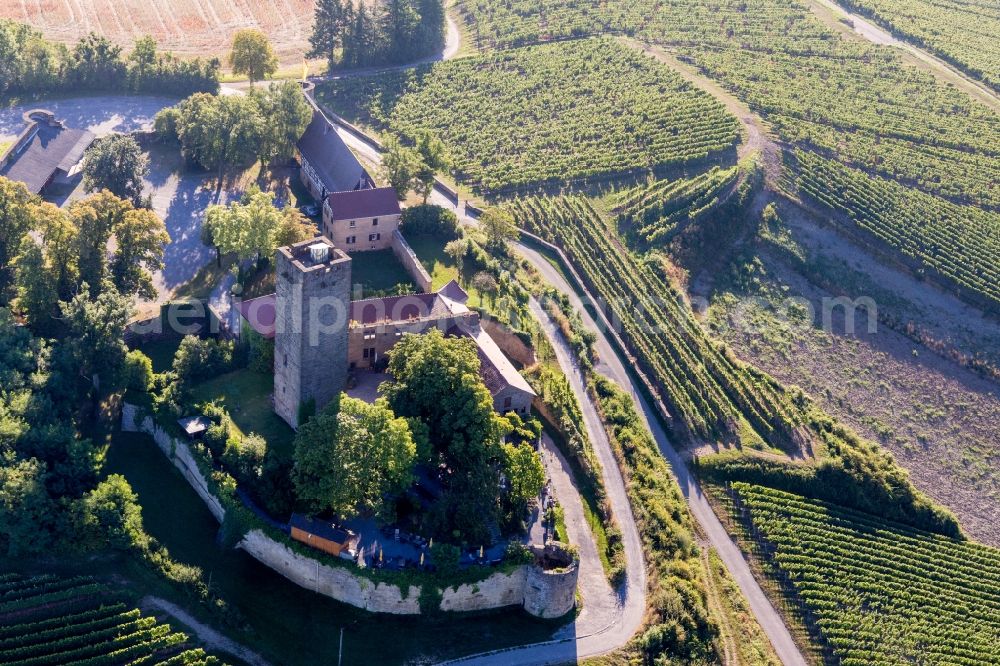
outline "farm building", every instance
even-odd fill
[[[337,527],[326,521],[294,513],[291,517],[290,524],[290,533],[292,538],[334,556],[352,558],[355,554],[359,536],[348,530]]]
[[[323,233],[333,241],[335,245],[349,252],[387,249],[391,247],[393,233],[399,226],[401,211],[395,190],[390,187],[383,187],[330,193],[323,202]]]
[[[331,193],[367,189],[374,187],[374,183],[371,177],[341,138],[335,129],[318,110],[314,110],[313,117],[305,132],[296,145],[301,168],[300,178],[313,197],[318,201],[323,201]]]
[[[39,109],[26,112],[24,118],[26,126],[17,139],[0,157],[0,175],[11,180],[23,182],[32,193],[41,194],[52,183],[72,179],[79,171],[85,151],[93,142],[95,137],[90,131],[68,128],[49,111]]]

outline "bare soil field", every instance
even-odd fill
[[[313,18],[314,0],[0,0],[0,17],[12,19],[33,25],[53,40],[70,43],[91,32],[95,32],[128,49],[137,37],[151,34],[164,49],[186,56],[223,56],[227,53],[234,31],[244,28],[257,28],[268,34],[282,62],[286,64],[300,62],[306,49]]]
[[[832,294],[811,284],[787,258],[790,253],[850,259],[846,269],[837,270],[838,283],[850,297],[871,296],[879,308],[919,322],[960,348],[971,348],[995,358],[1000,327],[947,296],[873,262],[847,243],[836,243],[833,236],[798,219],[780,232],[764,235],[740,261],[741,269],[721,279],[704,322],[734,348],[738,355],[786,383],[800,386],[829,412],[893,453],[909,473],[918,488],[955,512],[967,534],[984,543],[1000,547],[1000,385],[954,363],[883,324],[869,334],[866,313],[858,311],[853,333],[846,330],[843,307],[835,310],[826,331],[822,323],[822,300]]]

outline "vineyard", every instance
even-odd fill
[[[281,0],[276,3],[237,3],[220,0],[150,0],[146,2],[117,2],[110,0],[77,0],[73,2],[21,2],[17,0],[0,0],[0,18],[8,18],[34,26],[50,39],[72,44],[92,31],[129,49],[135,40],[143,35],[152,35],[163,49],[190,56],[224,56],[229,47],[233,33],[240,28],[256,28],[265,32],[271,39],[280,57],[289,62],[301,62],[301,55],[308,45],[307,39],[312,25],[314,0]]]
[[[861,229],[897,249],[940,277],[983,297],[986,306],[1000,302],[1000,223],[995,216],[970,206],[960,206],[904,187],[892,181],[875,178],[810,152],[798,151],[790,162],[794,180],[792,186],[811,200],[838,214],[843,214]],[[927,219],[935,220],[933,225],[924,224]]]
[[[895,50],[846,37],[824,23],[802,2],[723,0],[709,5],[688,0],[672,2],[610,0],[597,6],[568,0],[465,0],[457,6],[481,49],[503,48],[584,34],[621,33],[670,49],[725,86],[765,120],[781,141],[884,179],[899,195],[884,203],[882,216],[917,220],[919,227],[974,225],[962,233],[969,238],[985,232],[992,241],[982,252],[993,266],[1000,264],[1000,256],[995,249],[1000,221],[1000,114],[923,70],[905,63]],[[897,225],[883,229],[883,242],[905,254],[912,252],[910,237]],[[941,261],[957,267],[966,261],[965,251],[943,245],[931,251]],[[948,214],[943,222],[936,215],[939,210],[959,211],[952,204],[981,211],[974,214]],[[976,49],[986,59],[997,50],[995,38],[989,48]],[[907,207],[916,199],[923,204],[918,212]],[[905,4],[909,0],[869,0]]]
[[[739,175],[739,168],[735,166],[727,169],[713,168],[690,179],[664,180],[655,181],[647,185],[626,190],[615,196],[614,205],[620,226],[626,234],[633,235],[648,244],[655,244],[668,240],[678,231],[687,225],[695,222],[703,215],[718,205],[728,191],[736,182]]]
[[[0,663],[10,666],[39,666],[53,664],[84,666],[98,666],[128,663],[143,663],[185,666],[217,665],[222,662],[199,649],[185,649],[189,637],[152,617],[143,617],[139,609],[131,608],[108,588],[86,577],[61,578],[51,575],[26,577],[15,574],[0,574]]]
[[[890,31],[933,52],[1000,92],[1000,43],[996,37],[1000,32],[1000,5],[986,1],[926,0],[844,0],[842,4],[854,11],[872,19]]]
[[[733,156],[740,126],[722,105],[666,67],[608,38],[534,47],[439,63],[415,73],[398,73],[373,79],[347,78],[322,84],[317,96],[333,110],[412,138],[420,130],[430,129],[448,145],[458,178],[486,193],[688,165]]]
[[[643,367],[655,378],[675,422],[675,430],[693,440],[737,436],[747,424],[772,445],[790,441],[800,419],[788,396],[773,381],[737,360],[724,348],[711,341],[692,317],[679,292],[648,262],[642,262],[625,249],[612,225],[594,207],[588,198],[563,197],[556,199],[529,198],[516,200],[508,205],[519,225],[561,246],[604,302],[611,320],[620,323],[620,333]]]
[[[872,666],[907,663],[976,665],[1000,665],[1000,581],[995,573],[1000,569],[1000,551],[967,541],[960,541],[888,523],[873,516],[761,486],[733,482],[734,515],[746,525],[759,550],[777,570],[779,579],[786,579],[813,619],[821,636],[844,666]]]

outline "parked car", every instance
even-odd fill
[[[319,209],[317,205],[313,204],[306,204],[299,207],[299,209],[302,213],[308,217],[313,218],[317,217],[319,214]]]

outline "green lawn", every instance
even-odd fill
[[[460,281],[458,268],[453,259],[443,251],[447,241],[433,235],[421,234],[415,234],[405,237],[408,243],[432,278],[432,290],[436,291],[452,280],[458,280],[469,294],[469,307],[481,307],[481,295],[469,284],[472,275],[464,275]]]
[[[294,431],[273,411],[271,396],[273,389],[273,375],[258,373],[246,369],[242,369],[219,376],[200,384],[193,389],[192,396],[196,402],[218,400],[225,407],[241,434],[257,433],[266,439],[269,448],[282,457],[291,457]]]
[[[337,664],[339,632],[343,627],[343,664],[434,663],[461,655],[548,639],[558,625],[530,618],[522,611],[511,609],[480,615],[452,615],[430,618],[372,615],[300,588],[239,550],[222,548],[217,539],[218,525],[193,490],[147,435],[115,432],[109,452],[105,471],[123,474],[139,496],[146,531],[166,546],[175,560],[200,567],[213,592],[223,598],[240,615],[243,631],[228,628],[225,632],[268,657],[274,664]]]
[[[151,341],[143,344],[138,348],[151,359],[154,373],[161,373],[171,369],[175,353],[182,339],[180,336]]]
[[[405,285],[404,292],[410,292],[416,290],[416,286],[408,273],[391,249],[374,251],[356,252],[350,255],[352,260],[352,282],[355,288],[360,284],[362,291],[362,298],[374,297],[379,295],[399,293],[397,285]]]

